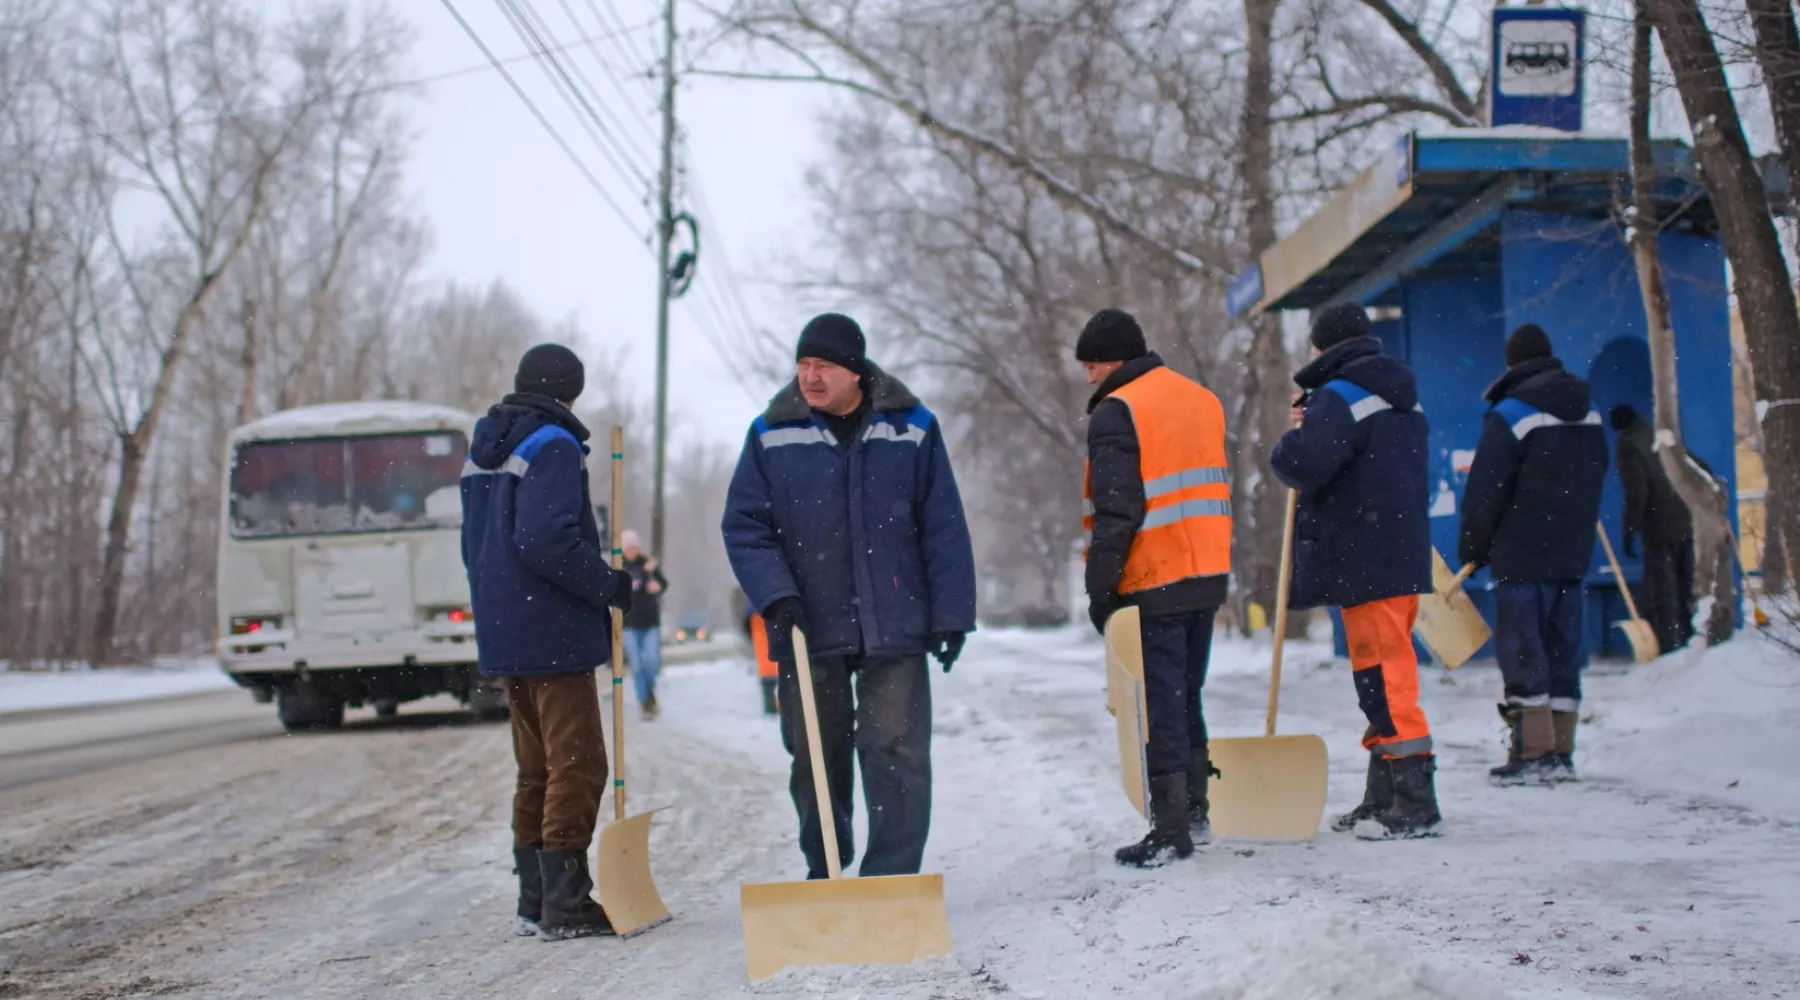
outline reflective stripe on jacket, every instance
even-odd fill
[[[1116,592],[1122,598],[1196,578],[1223,577],[1230,572],[1231,512],[1228,466],[1225,450],[1225,422],[1221,404],[1208,389],[1159,364],[1105,395],[1126,405],[1136,437],[1144,510],[1131,542]],[[1094,527],[1094,476],[1091,456],[1084,477],[1084,528],[1091,534]]]

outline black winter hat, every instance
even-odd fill
[[[546,343],[532,347],[521,358],[514,380],[515,392],[543,395],[565,403],[572,402],[582,394],[585,382],[584,366],[575,353],[563,345]]]
[[[1118,309],[1107,308],[1099,311],[1086,323],[1078,338],[1076,353],[1078,361],[1088,363],[1125,362],[1143,357],[1148,351],[1144,334],[1137,320],[1130,314]]]
[[[1515,367],[1528,361],[1554,356],[1548,336],[1541,328],[1534,324],[1527,323],[1514,330],[1505,343],[1504,358],[1508,368]]]
[[[1628,404],[1622,403],[1613,406],[1609,412],[1609,424],[1616,431],[1623,431],[1638,420],[1639,416],[1633,407]]]
[[[850,317],[835,313],[826,313],[815,317],[806,324],[800,336],[796,351],[796,361],[809,357],[828,361],[861,375],[867,374],[866,339],[860,326]]]
[[[1312,345],[1322,352],[1353,339],[1369,336],[1371,332],[1368,315],[1363,307],[1355,303],[1343,303],[1329,308],[1320,313],[1313,323],[1310,338]]]

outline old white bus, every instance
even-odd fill
[[[468,586],[460,549],[460,478],[475,417],[459,410],[421,403],[386,401],[311,406],[278,413],[236,429],[230,437],[218,572],[218,653],[223,670],[262,701],[274,701],[286,729],[332,728],[341,724],[345,708],[371,704],[381,716],[393,715],[401,702],[448,692],[482,716],[505,716],[504,693],[479,676]]]

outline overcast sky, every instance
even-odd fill
[[[414,199],[431,221],[435,237],[429,272],[476,284],[502,276],[548,319],[572,316],[591,339],[583,358],[595,366],[602,349],[625,345],[629,378],[646,404],[654,392],[655,266],[646,244],[651,230],[650,190],[609,162],[533,61],[527,58],[506,67],[637,224],[631,229],[597,194],[498,74],[490,69],[429,83],[411,112],[418,134],[409,175]],[[677,439],[692,433],[735,442],[776,386],[757,384],[746,390],[727,369],[695,314],[702,284],[722,304],[737,301],[726,293],[722,255],[734,265],[744,309],[728,306],[743,320],[793,336],[805,319],[768,285],[776,255],[803,249],[809,237],[809,207],[803,191],[804,171],[820,154],[813,121],[826,96],[802,85],[744,83],[689,77],[678,92],[678,115],[687,139],[689,190],[697,184],[713,214],[705,233],[698,286],[673,310],[669,405]],[[579,34],[565,15],[563,0],[530,0],[562,44],[585,36],[598,38],[599,56],[587,46],[575,46],[562,58],[585,73],[608,103],[602,111],[635,163],[653,178],[657,156],[657,91],[640,77],[643,65],[660,57],[660,5],[644,0],[566,0],[582,21]],[[486,63],[484,57],[439,0],[395,0],[397,8],[417,26],[414,69],[424,79]],[[504,60],[530,51],[493,0],[452,0],[493,53]],[[706,26],[703,13],[684,5],[676,15],[683,32]],[[622,24],[632,29],[624,38],[602,38]],[[622,90],[607,75],[598,56],[624,81]],[[711,323],[721,337],[730,335],[716,318]]]

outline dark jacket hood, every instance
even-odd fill
[[[1151,371],[1165,366],[1162,360],[1155,352],[1150,352],[1140,357],[1126,362],[1098,386],[1088,402],[1087,412],[1091,414],[1098,405],[1115,392]]]
[[[560,402],[546,396],[524,393],[514,393],[506,396],[476,423],[469,459],[478,467],[489,470],[498,469],[521,443],[533,433],[546,426],[561,426],[584,443],[590,436],[590,432],[574,414]]]
[[[1590,389],[1586,381],[1566,371],[1561,360],[1556,358],[1538,358],[1521,364],[1510,369],[1486,390],[1483,398],[1491,404],[1497,404],[1507,398],[1514,398],[1561,420],[1580,421],[1590,412]]]
[[[901,381],[870,362],[862,379],[862,385],[872,413],[912,410],[921,405],[919,400]],[[772,398],[764,414],[764,418],[770,425],[810,420],[813,412],[801,392],[796,378]]]
[[[1333,380],[1345,380],[1381,397],[1397,410],[1412,410],[1419,404],[1416,380],[1411,367],[1403,360],[1384,354],[1379,338],[1371,336],[1351,339],[1324,352],[1296,374],[1293,381],[1309,394]]]

